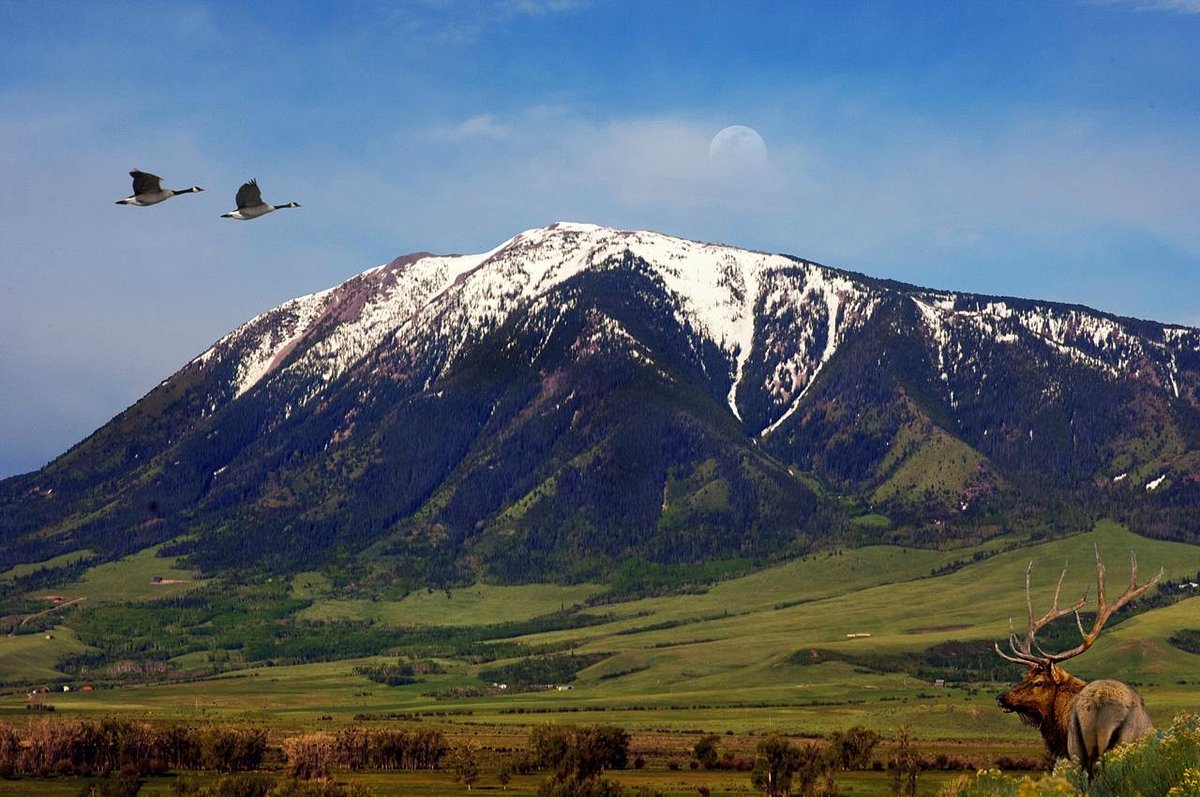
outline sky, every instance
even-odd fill
[[[440,0],[255,3],[207,2],[0,2],[0,478],[37,469],[94,431],[242,322],[290,298],[324,289],[407,252],[483,252],[521,231],[568,219],[806,257],[828,265],[927,287],[1077,303],[1120,315],[1200,327],[1200,0],[1132,0],[725,2],[634,0]],[[130,193],[132,167],[160,174],[168,188],[205,187],[148,209],[113,204]],[[717,132],[734,124],[757,130],[767,154],[716,163],[708,151]],[[239,184],[253,176],[268,202],[303,205],[248,222],[224,219]]]

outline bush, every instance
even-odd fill
[[[974,778],[958,782],[945,792],[946,797],[1037,797],[1043,795],[1073,795],[1091,797],[1126,797],[1131,794],[1146,797],[1200,797],[1200,715],[1180,715],[1167,730],[1160,730],[1136,743],[1109,751],[1101,759],[1096,773],[1090,782],[1078,766],[1067,760],[1059,760],[1052,773],[1038,780],[1027,777],[1017,779],[993,769],[980,773]]]
[[[695,744],[693,748],[694,759],[707,770],[715,768],[720,761],[720,752],[718,746],[720,739],[716,734],[708,734],[701,737]]]
[[[620,784],[610,780],[598,777],[585,780],[561,780],[556,778],[545,781],[538,789],[538,797],[626,797],[625,793]]]
[[[1139,794],[1149,797],[1170,793],[1172,797],[1200,794],[1200,715],[1182,715],[1175,720],[1169,728],[1148,737],[1138,744],[1116,749],[1105,754],[1091,783],[1090,794],[1100,797]]]
[[[79,793],[79,797],[135,797],[141,789],[143,782],[135,775],[123,774],[116,776],[102,778],[86,785]]]
[[[223,775],[213,783],[203,787],[189,780],[176,781],[171,788],[173,794],[190,797],[265,797],[276,783],[276,778],[271,776],[242,774]]]
[[[370,792],[360,784],[342,784],[331,782],[309,782],[285,779],[269,791],[265,797],[370,797]]]

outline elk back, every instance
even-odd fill
[[[1077,695],[1072,708],[1067,742],[1069,757],[1079,763],[1087,772],[1092,773],[1100,756],[1113,747],[1133,742],[1153,729],[1153,724],[1140,695],[1129,685],[1119,681],[1103,679],[1088,683]]]

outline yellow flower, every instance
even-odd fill
[[[1183,774],[1180,783],[1172,787],[1167,794],[1167,797],[1200,797],[1200,769],[1194,768],[1188,768]]]

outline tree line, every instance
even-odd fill
[[[51,721],[46,719],[23,726],[0,724],[0,776],[65,774],[82,775],[130,770],[143,774],[160,773],[173,769],[233,772],[257,769],[262,763],[268,746],[266,730],[260,728],[219,725],[196,727],[181,725],[158,726],[116,719]]]
[[[169,770],[230,772],[245,772],[260,769],[273,751],[266,729],[231,725],[159,725],[115,719],[54,721],[47,719],[22,725],[0,724],[0,777],[28,775],[45,777],[54,774],[86,776],[121,771],[142,774],[160,774]],[[438,730],[364,729],[353,726],[318,738],[321,744],[313,744],[313,733],[285,737],[278,745],[294,774],[340,769],[409,770],[439,768],[449,748],[444,735]]]

